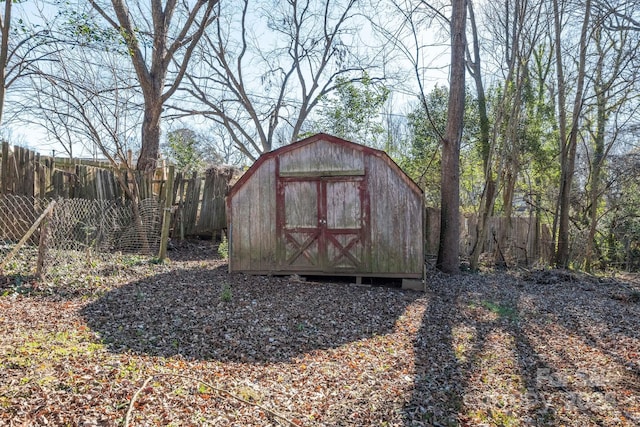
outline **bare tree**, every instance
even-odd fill
[[[466,15],[467,8],[465,0],[454,0],[451,4],[451,19],[446,14],[446,7],[435,2],[391,1],[393,11],[401,16],[401,22],[397,25],[388,25],[388,19],[382,18],[375,26],[378,33],[382,35],[392,50],[399,53],[403,62],[408,62],[418,88],[417,95],[432,131],[439,136],[441,146],[440,195],[441,218],[439,250],[436,265],[439,270],[449,273],[459,272],[460,210],[460,149],[465,109],[465,87]],[[429,104],[427,90],[428,83],[426,76],[437,69],[434,56],[430,57],[428,52],[434,52],[435,40],[423,40],[422,29],[433,26],[448,30],[451,63],[449,65],[449,86],[446,129],[443,133],[439,130]]]
[[[466,0],[453,0],[451,14],[451,60],[450,85],[446,133],[442,142],[441,185],[441,220],[439,250],[436,264],[437,268],[446,273],[455,273],[459,271],[460,211],[459,165],[460,145],[462,135],[465,99],[465,62],[466,40],[465,32],[466,24]]]
[[[609,30],[624,31],[640,31],[640,3],[636,0],[609,0],[605,1],[601,0],[593,0],[593,7],[610,18],[602,23],[605,28]]]
[[[472,41],[471,45],[472,49],[467,49],[467,61],[469,72],[475,83],[480,125],[480,140],[484,174],[484,186],[480,202],[479,213],[476,231],[476,240],[470,256],[470,266],[472,270],[477,270],[480,255],[484,249],[484,243],[487,234],[488,222],[494,206],[496,189],[496,180],[493,162],[494,147],[490,138],[490,124],[487,109],[487,103],[483,77],[478,29],[472,0],[468,0],[467,4],[471,29]]]
[[[565,77],[565,62],[562,49],[562,15],[561,0],[553,0],[554,24],[554,36],[556,57],[557,97],[559,131],[561,175],[558,201],[557,228],[558,237],[555,261],[557,267],[567,268],[569,263],[569,242],[570,196],[575,169],[575,165],[580,119],[583,108],[584,87],[586,79],[586,71],[587,53],[591,14],[591,0],[586,0],[582,11],[583,17],[579,41],[577,64],[576,85],[573,106],[569,116],[567,101],[567,81]]]
[[[131,66],[127,67],[127,56],[115,51],[108,52],[78,47],[72,51],[59,47],[56,54],[49,56],[53,60],[40,65],[38,71],[29,75],[29,86],[23,85],[23,96],[15,101],[24,112],[23,121],[36,125],[44,129],[52,140],[70,157],[87,154],[107,158],[115,165],[128,163],[128,151],[135,148],[142,115],[142,107],[135,74]]]
[[[34,72],[37,63],[50,60],[50,55],[56,51],[50,47],[54,39],[50,29],[52,19],[40,19],[43,15],[43,2],[29,2],[30,9],[28,14],[20,4],[14,0],[4,0],[3,14],[0,14],[0,124],[7,122],[7,113],[19,114],[19,110],[5,108],[9,89],[17,83],[20,79],[29,75]],[[33,24],[28,21],[34,16],[43,23]]]
[[[188,77],[190,84],[184,91],[199,102],[197,106],[181,102],[172,104],[177,116],[201,115],[224,127],[238,149],[251,160],[279,145],[296,140],[304,129],[305,122],[324,97],[335,89],[338,76],[344,76],[352,81],[358,81],[365,69],[371,69],[357,52],[357,31],[358,17],[355,0],[289,0],[278,2],[244,0],[239,3],[219,4],[217,13],[225,18],[218,20],[210,31],[205,34],[198,55],[198,67],[190,70]],[[267,23],[256,28],[256,22]]]
[[[538,0],[517,0],[510,2],[487,5],[490,43],[483,52],[493,51],[497,62],[497,68],[494,73],[499,90],[494,100],[493,111],[493,132],[491,132],[485,101],[479,44],[480,39],[471,1],[469,4],[474,49],[468,53],[471,74],[476,85],[480,115],[480,141],[485,181],[480,203],[476,237],[470,260],[471,268],[476,270],[488,232],[488,223],[494,209],[499,192],[502,192],[502,212],[505,220],[497,236],[495,259],[505,263],[503,248],[510,233],[513,202],[527,151],[526,130],[535,119],[527,115],[533,102],[526,94],[531,91],[532,83],[529,68],[536,50],[540,48],[541,39],[547,28],[545,24],[543,3]]]
[[[158,158],[161,128],[160,124],[164,105],[179,87],[195,49],[209,25],[216,19],[215,8],[218,0],[199,1],[191,3],[174,0],[163,2],[159,0],[132,2],[137,10],[132,13],[127,0],[111,0],[108,6],[97,0],[88,0],[92,7],[110,26],[121,34],[129,51],[129,57],[135,70],[144,100],[144,112],[141,130],[141,147],[136,169],[146,171],[154,169]]]
[[[11,15],[13,2],[10,0],[5,0],[4,16],[0,16],[0,124],[2,123],[6,86],[6,72],[9,49],[9,34],[11,26]]]
[[[225,127],[217,123],[214,123],[206,130],[207,138],[204,143],[203,149],[217,154],[223,164],[228,165],[241,166],[246,163],[247,159],[235,146],[231,137]]]
[[[23,106],[31,122],[44,128],[50,137],[63,146],[70,157],[74,155],[74,147],[81,146],[95,156],[105,158],[111,163],[113,171],[120,187],[131,203],[135,226],[144,250],[149,250],[149,245],[143,224],[139,203],[143,194],[140,189],[138,177],[129,154],[137,139],[136,135],[144,114],[143,107],[138,90],[138,83],[133,67],[128,66],[127,56],[115,50],[107,52],[103,50],[79,47],[72,52],[60,48],[53,62],[48,63],[48,67],[41,67],[39,73],[30,75],[31,90],[22,97]]]
[[[424,37],[426,28],[436,28],[435,33],[444,38],[445,33],[448,38],[451,25],[450,19],[445,15],[444,6],[439,6],[434,2],[406,0],[391,0],[390,5],[391,9],[389,14],[378,14],[371,18],[376,33],[382,36],[385,42],[385,49],[390,51],[387,63],[392,64],[398,62],[408,65],[409,80],[417,86],[418,90],[416,95],[426,115],[426,118],[432,129],[442,139],[442,135],[432,116],[431,108],[428,101],[428,93],[429,79],[440,73],[442,65],[436,61],[450,47],[449,42],[438,42],[436,37]],[[415,94],[415,89],[411,88],[405,90]],[[399,16],[399,23],[394,17]]]
[[[591,41],[595,48],[595,64],[593,76],[593,95],[587,108],[586,123],[590,136],[587,149],[589,165],[589,178],[587,192],[587,201],[588,235],[586,243],[585,263],[584,268],[589,272],[593,268],[596,249],[596,235],[601,213],[601,201],[607,186],[605,182],[606,162],[619,141],[623,131],[627,131],[631,124],[638,108],[637,101],[634,97],[638,75],[636,54],[640,41],[636,34],[626,29],[621,29],[616,23],[620,21],[618,15],[610,11],[594,8],[594,17],[599,24],[591,34]],[[595,120],[588,119],[593,116]]]

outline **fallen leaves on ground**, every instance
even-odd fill
[[[101,282],[101,292],[46,288],[48,292],[6,293],[0,299],[0,425],[50,425],[115,426],[120,425],[227,426],[390,426],[467,425],[508,426],[526,425],[631,426],[640,424],[640,286],[634,276],[604,278],[550,270],[451,275],[430,274],[427,293],[404,291],[392,286],[357,286],[342,282],[229,274],[210,242],[176,249],[168,265],[147,265],[113,274]]]

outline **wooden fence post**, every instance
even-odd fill
[[[167,248],[169,236],[169,231],[171,219],[171,210],[173,203],[173,185],[175,170],[175,166],[169,166],[167,181],[164,190],[164,205],[162,219],[162,226],[159,252],[158,257],[159,261],[163,261],[166,257]]]
[[[48,206],[27,232],[6,257],[0,263],[0,271],[2,271],[7,264],[16,254],[20,249],[37,229],[40,224],[50,213],[53,209],[56,204],[56,201],[51,201]]]
[[[50,219],[54,210],[47,208],[48,212],[44,217],[41,223],[40,232],[40,236],[38,248],[38,254],[36,268],[36,275],[39,279],[43,279],[45,271],[45,265],[46,247],[48,239],[49,225]],[[56,201],[50,202],[55,206]]]
[[[0,170],[0,194],[4,194],[8,190],[9,172],[9,143],[6,141],[2,141],[2,148]]]

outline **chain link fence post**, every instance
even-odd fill
[[[175,170],[175,166],[168,166],[168,176],[165,183],[164,194],[164,203],[162,219],[162,228],[160,240],[160,247],[158,257],[160,262],[164,261],[166,257],[169,235],[171,219],[171,210],[173,203],[173,190]]]

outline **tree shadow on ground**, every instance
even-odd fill
[[[231,361],[255,363],[287,362],[300,355],[314,350],[332,348],[354,341],[391,332],[397,319],[420,294],[386,287],[357,287],[352,285],[293,281],[286,277],[248,276],[228,273],[225,265],[214,269],[195,269],[174,271],[127,284],[108,292],[100,298],[86,306],[81,313],[91,328],[96,331],[112,352],[126,352],[167,357],[179,355],[189,359]]]
[[[622,282],[594,283],[565,278],[547,283],[544,279],[504,274],[495,276],[465,275],[450,281],[443,277],[431,284],[429,291],[432,295],[414,344],[415,354],[415,389],[404,409],[405,425],[458,425],[526,423],[548,426],[562,424],[579,425],[595,422],[604,424],[621,417],[631,420],[640,420],[640,413],[633,413],[638,401],[629,400],[630,395],[640,396],[640,384],[636,361],[629,359],[628,352],[636,354],[640,348],[629,348],[639,341],[640,304],[626,301],[623,295],[636,295]]]
[[[457,425],[457,415],[462,405],[463,376],[461,368],[455,355],[452,339],[452,330],[455,320],[451,317],[453,313],[446,308],[456,304],[457,294],[449,287],[443,288],[431,287],[429,302],[424,315],[421,327],[418,332],[414,344],[415,359],[414,364],[414,378],[415,386],[410,400],[404,407],[405,426],[440,425]]]
[[[635,375],[640,383],[640,358],[625,357],[628,352],[640,355],[640,347],[631,348],[629,343],[640,343],[640,286],[623,280],[565,273],[564,276],[555,272],[547,272],[529,277],[527,283],[538,286],[525,286],[527,297],[535,301],[538,312],[549,318],[553,318],[559,326],[566,330],[575,330],[586,346],[596,348],[609,356],[616,362],[626,366],[630,374]]]
[[[529,369],[530,384],[528,388],[531,418],[535,419],[538,425],[554,425],[572,423],[576,425],[618,423],[624,420],[620,425],[638,425],[640,421],[640,370],[637,356],[640,351],[640,303],[625,299],[638,291],[637,286],[623,280],[593,276],[560,270],[544,270],[526,274],[518,287],[519,293],[511,293],[511,298],[518,298],[523,308],[522,319],[515,329],[520,356],[539,351],[537,370]],[[521,363],[523,372],[531,364]],[[525,305],[530,308],[524,313]]]

